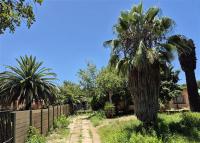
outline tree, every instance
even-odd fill
[[[174,23],[170,18],[166,17],[162,17],[158,16],[160,9],[155,7],[149,8],[147,12],[144,12],[142,3],[137,6],[135,6],[129,11],[123,11],[120,16],[118,22],[114,27],[116,38],[108,41],[103,44],[107,45],[113,48],[111,53],[110,62],[113,65],[128,77],[129,86],[131,94],[134,100],[134,107],[135,113],[139,120],[143,121],[145,126],[151,125],[155,123],[157,119],[158,105],[158,101],[160,85],[160,68],[168,62],[172,55],[170,50],[161,45],[165,43],[167,35],[171,30]]]
[[[179,77],[178,76],[180,72],[181,71],[174,71],[172,66],[168,66],[164,72],[162,69],[161,74],[161,80],[160,93],[159,98],[162,104],[165,104],[163,105],[168,106],[169,101],[170,101],[175,97],[179,96],[180,95],[182,90],[180,86],[176,83],[179,81]]]
[[[192,39],[187,39],[185,36],[181,35],[174,35],[169,38],[168,43],[176,47],[178,54],[180,64],[182,69],[185,73],[186,80],[190,106],[191,111],[193,111],[200,112],[200,97],[198,93],[198,89],[196,79],[194,70],[196,69],[196,58],[195,45]]]
[[[112,97],[116,91],[119,91],[119,87],[120,89],[123,85],[125,80],[125,78],[124,78],[118,74],[117,70],[114,69],[114,68],[106,67],[108,68],[103,68],[97,76],[96,82],[98,90],[100,90],[102,94],[108,95],[109,99],[109,102],[112,103]]]
[[[44,62],[38,62],[36,61],[36,57],[28,56],[27,55],[23,57],[20,57],[20,59],[16,59],[18,65],[17,67],[9,66],[5,66],[9,69],[7,71],[0,73],[0,90],[1,88],[0,95],[2,104],[10,105],[16,101],[20,103],[25,103],[26,107],[26,109],[29,109],[33,100],[37,101],[44,100],[46,104],[52,104],[55,100],[55,95],[54,95],[56,88],[55,84],[53,82],[56,78],[55,79],[56,74],[51,72],[49,68],[41,67],[43,63]]]
[[[85,96],[84,93],[81,88],[80,85],[74,83],[69,81],[65,81],[63,85],[60,88],[60,94],[63,95],[63,100],[67,100],[73,104],[74,104],[80,103],[85,100]],[[66,101],[62,101],[64,102]]]
[[[42,5],[40,4],[44,1],[42,0],[32,0],[32,3],[31,1],[23,0],[0,0],[0,34],[3,34],[7,28],[8,30],[9,28],[10,32],[14,32],[16,28],[16,27],[20,26],[22,21],[25,21],[29,29],[31,25],[32,25],[35,20],[35,16],[33,10],[33,5],[36,3]]]
[[[80,84],[81,86],[88,96],[88,97],[92,97],[95,93],[96,82],[97,70],[95,65],[91,63],[87,63],[87,68],[85,69],[80,69],[78,73],[78,75],[80,79]]]

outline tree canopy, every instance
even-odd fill
[[[102,69],[97,76],[96,83],[98,90],[102,91],[100,92],[106,94],[108,94],[110,91],[114,92],[119,91],[119,88],[123,87],[124,81],[125,83],[125,79],[122,75],[118,74],[118,71],[116,69],[111,67],[106,67],[108,68],[102,68]]]
[[[41,5],[43,1],[44,0],[31,0],[33,1],[27,0],[0,0],[0,34],[2,34],[7,30],[5,29],[9,29],[10,32],[14,32],[16,28],[16,27],[20,26],[22,21],[25,21],[28,28],[32,25],[35,20],[35,14],[34,16],[33,5],[34,7],[36,3],[37,4]]]
[[[78,76],[80,80],[79,82],[81,87],[82,87],[83,90],[85,90],[85,93],[86,91],[89,97],[90,97],[95,94],[96,80],[97,73],[97,69],[95,65],[91,63],[88,62],[87,65],[86,69],[80,69],[78,72]]]
[[[83,91],[80,86],[80,85],[74,83],[69,81],[64,81],[63,85],[60,88],[60,93],[62,96],[63,97],[62,100],[66,100],[62,102],[69,102],[75,104],[80,103],[85,100],[86,100],[85,97],[85,95]]]

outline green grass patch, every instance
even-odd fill
[[[28,135],[26,140],[25,143],[46,143],[46,138],[42,135],[40,134],[38,130],[34,127],[30,126],[28,131]]]
[[[93,113],[89,116],[89,118],[90,120],[93,125],[94,127],[95,125],[95,127],[100,125],[105,118],[106,118],[105,115],[104,111],[98,111]]]
[[[67,116],[62,115],[59,117],[54,122],[54,128],[51,129],[51,131],[46,138],[48,142],[49,141],[53,141],[60,140],[67,138],[69,134],[69,130],[68,126],[70,122],[69,119],[70,118],[65,117]]]
[[[70,122],[68,118],[66,116],[62,115],[58,117],[59,118],[55,120],[54,123],[54,129],[56,129],[67,128]]]
[[[147,130],[143,127],[141,122],[137,120],[121,121],[114,121],[108,125],[99,128],[99,132],[102,142],[103,143],[121,143],[119,142],[128,143],[199,143],[200,141],[200,113],[193,113],[190,112],[186,113],[179,113],[171,115],[161,114],[159,114],[158,125],[155,129],[151,128]]]

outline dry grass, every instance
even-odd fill
[[[47,138],[47,143],[66,143],[68,138],[69,132],[69,130],[67,129],[59,129],[59,130],[52,132]]]
[[[101,124],[102,125],[97,126],[97,128],[99,128],[103,126],[105,126],[117,121],[121,122],[122,121],[136,120],[137,120],[136,116],[132,115],[126,115],[128,116],[124,116],[110,119],[104,119]]]

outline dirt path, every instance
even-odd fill
[[[95,129],[87,118],[87,116],[77,116],[73,118],[71,124],[69,125],[70,131],[69,137],[67,143],[100,143],[100,139],[96,131],[96,129]]]

